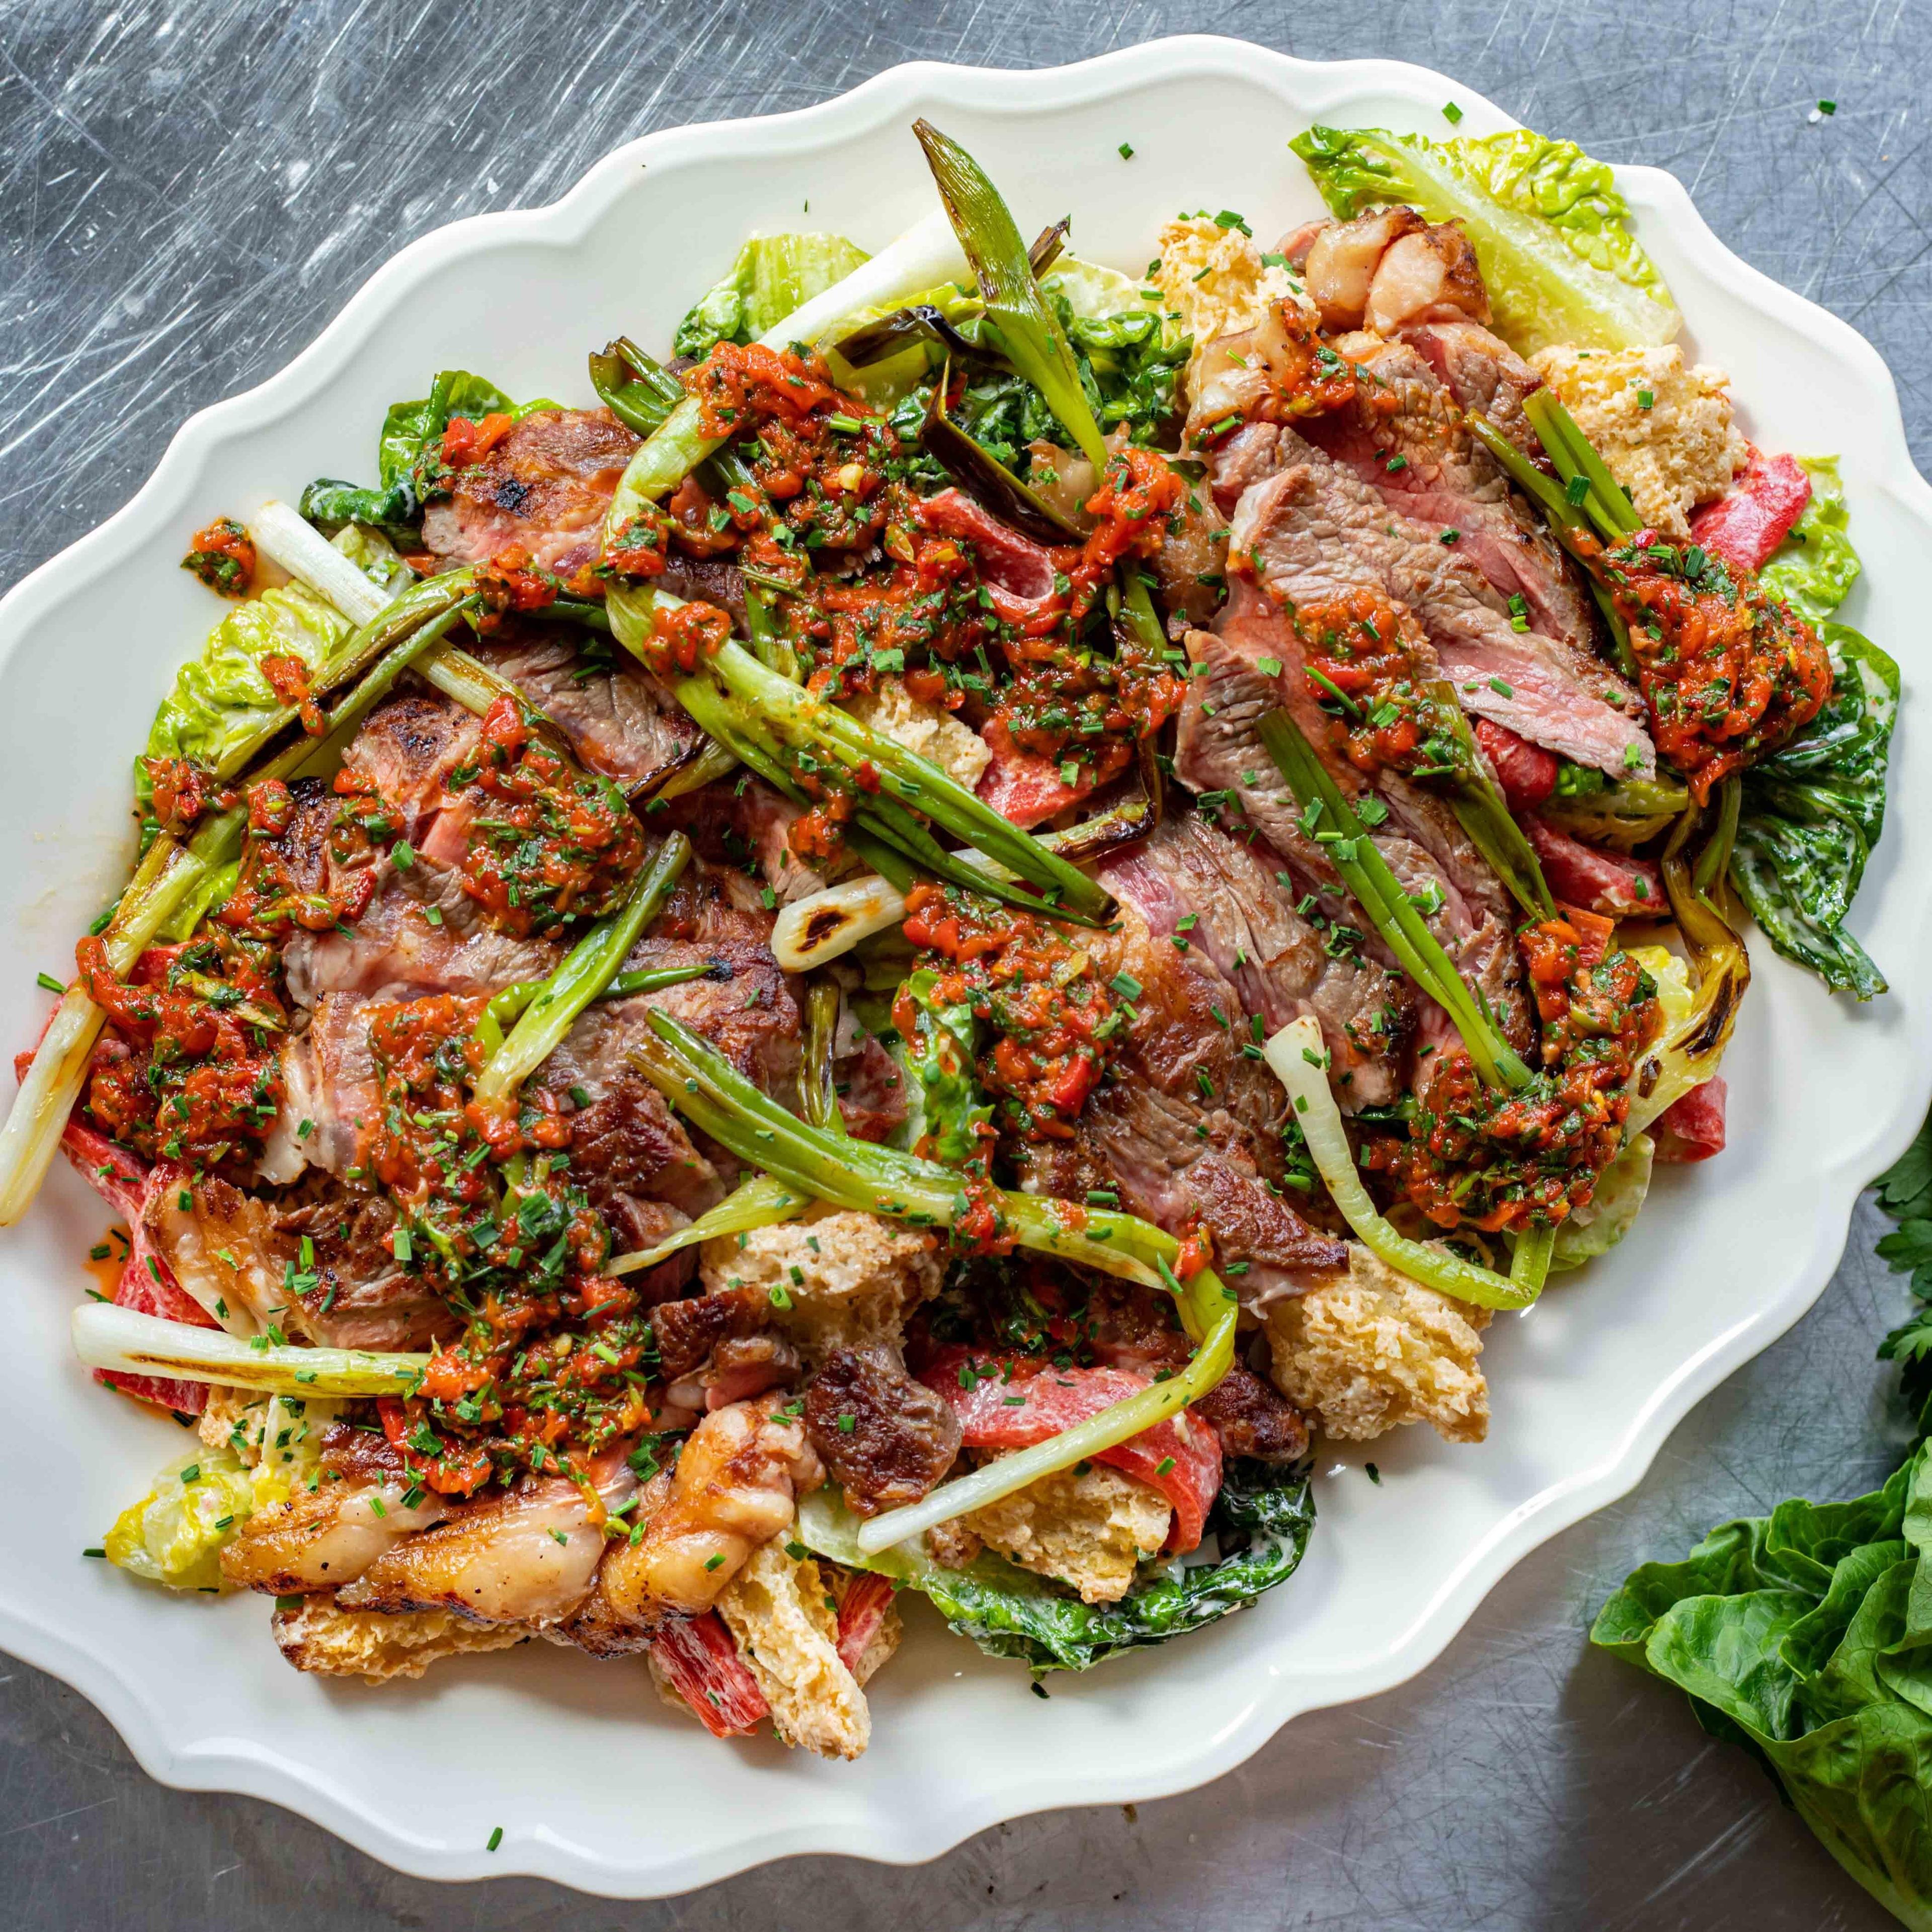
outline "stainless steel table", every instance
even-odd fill
[[[1924,102],[1932,73],[1932,14],[1922,0],[1628,0],[1620,8],[1562,0],[1359,0],[1331,20],[1286,4],[928,0],[920,5],[781,0],[568,7],[544,0],[435,7],[375,0],[0,0],[0,582],[9,582],[118,507],[148,473],[181,418],[278,368],[399,244],[454,217],[552,200],[607,148],[650,128],[805,105],[908,58],[1038,67],[1183,29],[1238,34],[1307,56],[1392,56],[1436,66],[1604,158],[1671,167],[1726,242],[1771,274],[1834,308],[1877,342],[1897,376],[1922,464],[1932,457],[1932,168]],[[1879,1222],[1862,1209],[1840,1272],[1814,1314],[1684,1422],[1635,1496],[1547,1545],[1500,1586],[1435,1668],[1396,1693],[1294,1723],[1236,1774],[1194,1795],[1125,1810],[1052,1814],[991,1831],[930,1867],[900,1872],[842,1860],[795,1861],[664,1905],[613,1906],[518,1879],[446,1890],[395,1876],[286,1814],[245,1798],[182,1795],[152,1785],[90,1707],[54,1682],[0,1658],[0,1925],[25,1932],[518,1928],[1827,1928],[1888,1924],[1786,1814],[1751,1764],[1705,1738],[1675,1694],[1586,1650],[1586,1616],[1635,1560],[1681,1552],[1708,1524],[1791,1493],[1851,1494],[1882,1476],[1904,1438],[1871,1348],[1906,1298],[1869,1254]]]

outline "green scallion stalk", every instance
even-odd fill
[[[0,1226],[14,1225],[30,1206],[58,1147],[69,1114],[80,1092],[105,1018],[81,980],[70,985],[38,1045],[0,1134]],[[103,936],[109,962],[117,976],[124,976],[207,872],[207,863],[165,833],[156,838],[122,895],[113,918]]]
[[[1287,711],[1279,707],[1264,716],[1257,728],[1264,747],[1305,809],[1319,803],[1324,823],[1343,836],[1326,848],[1339,875],[1411,978],[1449,1013],[1484,1084],[1520,1088],[1530,1084],[1532,1072],[1503,1037],[1403,890],[1341,792]]]
[[[488,1054],[494,1054],[503,1042],[506,1028],[513,1024],[552,985],[550,980],[536,980],[513,983],[491,998],[474,1031]],[[710,975],[716,969],[708,964],[644,970],[618,975],[596,997],[600,1001],[628,997],[640,993],[663,989]]]
[[[1466,418],[1466,424],[1511,479],[1542,512],[1552,532],[1584,568],[1593,597],[1610,634],[1618,668],[1627,678],[1636,676],[1636,667],[1626,626],[1606,588],[1597,578],[1595,555],[1576,540],[1588,524],[1578,508],[1570,503],[1565,490],[1545,476],[1511,441],[1479,414],[1472,412]]]
[[[608,1264],[605,1274],[615,1277],[652,1268],[682,1250],[719,1237],[731,1235],[796,1218],[812,1206],[812,1196],[765,1174],[760,1174],[747,1181],[711,1210],[649,1249],[620,1257]]]
[[[1441,723],[1454,736],[1461,750],[1462,769],[1450,792],[1449,801],[1460,824],[1523,910],[1534,918],[1552,916],[1555,904],[1533,848],[1495,787],[1483,775],[1474,736],[1449,682],[1435,680],[1423,686],[1425,694],[1434,701]]]
[[[845,838],[848,848],[903,892],[922,873],[1034,911],[1090,924],[1091,920],[1016,888],[1010,872],[1000,883],[991,882],[960,856],[943,847],[905,806],[891,796],[874,794],[860,808]],[[812,802],[784,766],[768,734],[768,719],[756,706],[702,675],[680,680],[674,692],[706,733],[782,796],[803,808]],[[820,746],[830,762],[837,755],[830,748]],[[806,700],[829,711],[818,699]]]
[[[1096,480],[1106,476],[1108,452],[1083,386],[1071,345],[1038,282],[1025,244],[1004,200],[984,170],[968,152],[922,118],[914,124],[946,212],[976,280],[986,316],[1014,369],[1036,388],[1094,468]],[[1123,613],[1146,647],[1159,651],[1166,642],[1140,572],[1130,565],[1121,579]]]
[[[614,979],[638,937],[666,902],[691,856],[691,844],[681,832],[668,836],[650,864],[639,873],[622,908],[592,927],[529,1004],[501,1046],[491,1054],[475,1086],[475,1099],[488,1113],[507,1113],[524,1082],[561,1042],[579,1015]]]
[[[1111,898],[1092,879],[1011,824],[940,768],[821,698],[807,693],[769,670],[742,647],[728,641],[708,662],[718,682],[750,709],[772,734],[790,748],[833,761],[848,775],[868,764],[879,780],[880,801],[891,800],[931,818],[956,836],[1007,866],[1018,878],[1043,892],[1058,890],[1065,912],[1103,919],[1113,910]]]
[[[803,1117],[808,1125],[834,1138],[848,1138],[838,1102],[833,1075],[836,1030],[842,1004],[841,989],[830,980],[821,980],[813,982],[807,993],[805,1042],[800,1083]]]
[[[317,697],[346,685],[383,659],[398,642],[416,632],[425,622],[454,610],[472,593],[474,572],[464,568],[416,583],[357,628],[324,667],[324,680]],[[298,707],[289,705],[230,747],[212,770],[212,776],[225,782],[237,778],[296,718]]]
[[[1615,542],[1632,534],[1642,526],[1630,500],[1555,392],[1546,387],[1536,391],[1525,401],[1525,412],[1550,459],[1566,484],[1580,473],[1589,486],[1582,504],[1604,542]]]
[[[88,1367],[129,1374],[198,1381],[292,1397],[360,1397],[413,1394],[430,1358],[427,1354],[374,1352],[271,1344],[262,1336],[249,1340],[104,1303],[83,1302],[73,1311],[70,1333],[75,1354]]]
[[[1540,1293],[1547,1278],[1558,1230],[1555,1225],[1533,1226],[1516,1238],[1509,1278],[1514,1287],[1528,1300],[1533,1300]]]
[[[1336,1207],[1359,1239],[1391,1268],[1439,1292],[1479,1306],[1502,1310],[1529,1306],[1541,1288],[1540,1273],[1531,1286],[1534,1252],[1525,1262],[1526,1279],[1521,1282],[1464,1260],[1438,1244],[1414,1241],[1400,1234],[1378,1211],[1361,1180],[1327,1076],[1328,1059],[1318,1021],[1304,1016],[1273,1035],[1263,1049],[1268,1064],[1282,1083],[1316,1168]],[[1521,1258],[1531,1238],[1526,1237],[1517,1251]]]

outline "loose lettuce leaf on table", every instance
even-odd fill
[[[1742,1520],[1716,1528],[1682,1563],[1644,1564],[1605,1604],[1592,1630],[1592,1642],[1687,1691],[1700,1723],[1713,1735],[1754,1749],[1802,1818],[1848,1873],[1907,1926],[1932,1932],[1932,1445],[1923,1442],[1881,1490],[1840,1504],[1786,1502],[1766,1518]]]
[[[1287,1579],[1300,1562],[1316,1514],[1306,1471],[1231,1461],[1207,1526],[1216,1554],[1209,1562],[1150,1563],[1126,1597],[1117,1604],[1088,1605],[1062,1588],[988,1551],[961,1569],[944,1568],[926,1555],[922,1542],[901,1545],[867,1558],[853,1540],[857,1520],[824,1489],[801,1505],[798,1534],[813,1550],[836,1561],[879,1571],[928,1596],[950,1625],[991,1655],[1020,1660],[1036,1671],[1088,1669],[1108,1658],[1199,1628],[1237,1610]]]
[[[1682,320],[1657,270],[1628,229],[1629,210],[1608,164],[1594,160],[1575,145],[1522,130],[1438,142],[1378,129],[1339,129],[1316,125],[1290,142],[1334,214],[1346,220],[1369,208],[1408,203],[1433,223],[1460,218],[1478,252],[1498,332],[1522,355],[1559,343],[1604,350],[1664,344],[1676,336]]]
[[[842,236],[822,232],[793,232],[752,238],[742,245],[730,271],[687,312],[676,333],[673,347],[678,356],[701,358],[722,340],[749,344],[808,302],[838,283],[868,259],[866,253]]]

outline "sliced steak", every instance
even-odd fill
[[[781,905],[823,890],[826,878],[800,860],[789,844],[789,834],[802,809],[758,778],[742,772],[671,802],[670,820],[686,830],[697,851],[709,862],[750,880],[754,896],[768,886]]]
[[[959,1420],[946,1397],[917,1381],[887,1352],[837,1348],[830,1351],[805,1390],[804,1420],[807,1436],[851,1509],[864,1516],[916,1502],[938,1484],[958,1455],[962,1434]]]
[[[647,792],[698,755],[705,740],[703,732],[667,687],[622,651],[588,659],[569,637],[543,634],[476,646],[475,656],[519,689],[559,728],[585,767],[614,779],[628,793]]]
[[[1330,928],[1328,943],[1298,907],[1304,901],[1280,860],[1266,848],[1236,840],[1195,814],[1171,815],[1150,837],[1104,862],[1099,875],[1117,898],[1132,902],[1155,938],[1201,948],[1229,982],[1240,1003],[1228,1017],[1238,1027],[1256,1018],[1268,1035],[1306,1013],[1321,1021],[1344,1107],[1382,1104],[1396,1098],[1405,1088],[1404,1049],[1414,1023],[1414,1003],[1404,983]]]
[[[1442,532],[1390,508],[1376,488],[1286,427],[1275,430],[1274,472],[1242,490],[1231,526],[1231,559],[1280,605],[1322,603],[1366,587],[1412,613],[1423,626],[1464,707],[1576,760],[1618,775],[1653,773],[1655,754],[1646,730],[1629,710],[1642,707],[1612,671],[1546,637],[1513,629],[1507,603]]]
[[[280,1242],[293,1255],[304,1236],[312,1243],[314,1266],[297,1270],[296,1325],[322,1345],[342,1348],[382,1350],[424,1348],[455,1334],[460,1322],[434,1289],[395,1261],[390,1246],[398,1216],[388,1197],[362,1187],[330,1187],[303,1204],[272,1210],[270,1222]]]
[[[1094,1187],[1116,1187],[1124,1207],[1173,1233],[1200,1226],[1211,1232],[1217,1259],[1232,1266],[1244,1303],[1257,1306],[1280,1294],[1302,1292],[1346,1258],[1342,1245],[1311,1228],[1282,1195],[1280,1132],[1286,1108],[1282,1088],[1262,1060],[1247,1056],[1232,1026],[1220,1023],[1239,1006],[1235,990],[1203,949],[1182,952],[1153,932],[1130,901],[1114,932],[1093,942],[1103,976],[1125,976],[1139,986],[1110,1078],[1088,1099],[1070,1142],[1012,1144],[1010,1151],[1030,1191],[1078,1200]]]
[[[1419,353],[1461,408],[1480,414],[1540,464],[1544,461],[1540,443],[1523,410],[1524,402],[1542,383],[1534,370],[1490,329],[1472,321],[1442,321],[1414,324],[1402,330],[1402,340]]]
[[[1346,894],[1322,848],[1304,830],[1301,808],[1262,744],[1257,727],[1267,711],[1283,704],[1299,715],[1312,744],[1324,744],[1328,720],[1312,712],[1299,636],[1285,616],[1254,587],[1240,583],[1216,633],[1190,632],[1190,656],[1205,673],[1190,678],[1177,734],[1176,776],[1253,829],[1286,860],[1298,886],[1312,891],[1338,916],[1366,931],[1366,919]],[[1507,1034],[1519,1046],[1528,1043],[1530,1024],[1508,895],[1443,801],[1387,772],[1376,786],[1389,817],[1370,835],[1406,891],[1420,902],[1432,928],[1468,980],[1481,988]],[[1424,1042],[1438,1047],[1446,1041],[1446,1018],[1432,1002],[1418,1001]],[[1346,795],[1359,795],[1364,783],[1352,766],[1337,760],[1331,772]],[[1365,937],[1363,950],[1373,958],[1381,949]],[[1264,671],[1264,658],[1281,668]]]
[[[380,797],[404,851],[394,848],[356,862],[374,873],[372,894],[360,915],[320,932],[296,932],[284,952],[289,992],[299,1005],[313,1007],[330,992],[403,999],[426,992],[490,992],[518,980],[545,976],[564,955],[560,941],[509,938],[492,928],[454,871],[427,854],[463,844],[453,823],[469,807],[452,799],[446,782],[476,752],[481,728],[474,716],[440,694],[410,690],[395,694],[371,713],[345,756],[345,770]],[[332,884],[336,863],[326,836],[340,802],[323,788],[298,789],[295,817],[280,843],[286,860],[294,850],[310,854],[317,892]]]
[[[1294,1403],[1252,1370],[1237,1363],[1210,1393],[1193,1404],[1193,1412],[1211,1423],[1220,1436],[1224,1455],[1276,1465],[1294,1462],[1306,1453],[1310,1438],[1306,1420]]]
[[[506,935],[492,927],[453,871],[418,856],[406,870],[383,858],[376,893],[358,918],[320,934],[303,932],[292,936],[283,956],[289,991],[298,1004],[313,1007],[329,993],[400,1000],[440,992],[464,994],[493,992],[517,982],[547,977],[568,950],[560,942]]]
[[[364,1164],[369,1136],[380,1115],[380,1090],[368,1036],[366,999],[354,994],[329,994],[320,1000],[306,1030],[288,1039],[278,1060],[284,1098],[259,1164],[262,1178],[278,1186],[292,1184],[310,1166],[340,1178]]]
[[[448,499],[432,505],[423,515],[422,542],[443,567],[485,562],[517,550],[536,567],[554,573],[574,595],[596,595],[602,588],[595,574],[604,516],[639,437],[606,410],[539,410],[521,418],[481,460],[456,472]]]
[[[1465,408],[1414,346],[1391,342],[1356,364],[1363,379],[1352,405],[1306,419],[1301,433],[1372,488],[1384,502],[1410,520],[1426,525],[1438,544],[1453,529],[1456,555],[1470,562],[1502,599],[1521,596],[1532,628],[1592,668],[1596,662],[1596,628],[1588,590],[1575,566],[1467,428]]]

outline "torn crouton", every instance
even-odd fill
[[[906,1315],[938,1291],[943,1273],[932,1235],[898,1228],[870,1214],[838,1211],[715,1239],[701,1248],[700,1275],[710,1294],[742,1288],[766,1299],[772,1309],[772,1326],[794,1342],[808,1366],[815,1366],[832,1348],[896,1348]]]
[[[1199,364],[1209,345],[1220,337],[1254,329],[1272,306],[1288,297],[1305,299],[1285,266],[1263,262],[1262,248],[1238,226],[1223,226],[1203,214],[1171,221],[1160,232],[1158,266],[1153,278],[1166,312],[1176,316],[1193,341],[1187,372],[1190,394],[1194,393]]]
[[[992,759],[992,752],[977,733],[944,708],[912,695],[901,679],[880,677],[874,692],[856,694],[844,706],[862,722],[943,770],[968,790],[975,788]]]
[[[1107,1465],[1094,1464],[1042,1477],[1015,1494],[962,1516],[958,1526],[1022,1567],[1066,1583],[1089,1604],[1117,1602],[1131,1586],[1137,1563],[1160,1551],[1168,1533],[1172,1510],[1166,1498],[1150,1486]]]
[[[1489,1312],[1440,1294],[1391,1269],[1366,1246],[1351,1242],[1348,1270],[1303,1294],[1276,1300],[1267,1310],[1274,1381],[1328,1436],[1365,1440],[1408,1423],[1426,1420],[1450,1442],[1480,1442],[1486,1435],[1489,1412],[1486,1383],[1476,1362]]]
[[[1667,345],[1610,351],[1548,347],[1531,358],[1534,369],[1554,390],[1630,496],[1639,518],[1664,534],[1688,538],[1689,509],[1724,495],[1748,457],[1748,444],[1733,423],[1726,374],[1714,367],[1688,364],[1680,346]]]
[[[782,1538],[758,1550],[718,1599],[717,1608],[770,1708],[775,1728],[783,1741],[826,1757],[850,1760],[861,1755],[870,1739],[870,1713],[860,1683],[838,1655],[836,1600],[814,1558],[793,1554]]]
[[[326,1594],[303,1595],[289,1608],[277,1608],[271,1625],[277,1642],[287,1660],[304,1672],[339,1676],[359,1676],[373,1684],[397,1678],[419,1678],[429,1664],[450,1656],[504,1649],[526,1640],[531,1633],[518,1624],[481,1625],[440,1610],[390,1613],[339,1608]]]

